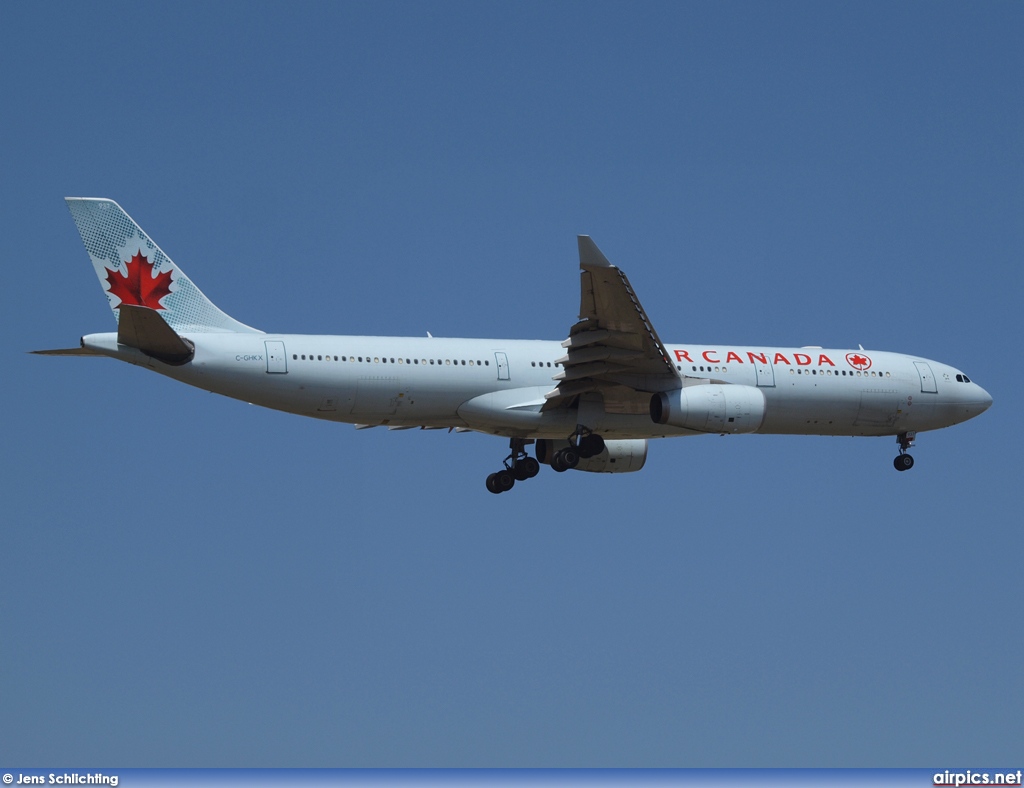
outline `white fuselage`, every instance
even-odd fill
[[[116,333],[84,336],[82,344],[110,356],[144,366],[188,384],[265,407],[326,420],[371,425],[467,428],[492,434],[523,438],[563,438],[575,429],[579,415],[574,408],[540,410],[560,371],[555,361],[566,353],[556,341],[217,333],[182,334],[196,346],[192,361],[172,367],[118,343]],[[937,429],[968,420],[992,404],[989,395],[954,368],[939,362],[891,352],[810,348],[784,348],[666,345],[678,373],[689,378],[756,387],[765,395],[765,417],[756,433],[846,435],[888,435]],[[587,414],[587,427],[609,438],[648,438],[695,434],[690,430],[655,423],[644,408],[635,412]]]

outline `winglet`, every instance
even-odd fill
[[[580,264],[581,268],[613,268],[612,264],[606,258],[589,235],[578,235],[578,242]]]

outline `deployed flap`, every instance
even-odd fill
[[[610,263],[589,236],[578,236],[581,276],[581,301],[579,321],[571,327],[568,339],[561,343],[569,352],[557,362],[563,370],[556,375],[557,387],[546,395],[545,411],[564,404],[577,395],[590,392],[602,392],[606,410],[623,412],[642,411],[648,406],[649,393],[680,388],[681,380],[664,346],[653,327],[624,273]]]
[[[120,304],[120,319],[118,325],[118,343],[140,350],[150,356],[169,364],[182,364],[190,360],[194,353],[194,347],[175,332],[154,309],[138,305]]]

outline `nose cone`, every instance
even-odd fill
[[[977,397],[975,402],[971,404],[976,408],[975,416],[987,410],[992,404],[993,400],[990,394],[981,387],[976,385],[978,397]]]

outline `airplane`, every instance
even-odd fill
[[[32,351],[44,355],[105,356],[139,366],[199,388],[272,409],[367,428],[473,431],[508,438],[510,450],[500,469],[486,477],[486,489],[497,495],[538,474],[542,463],[557,471],[624,473],[644,468],[651,439],[706,434],[792,434],[846,436],[897,436],[896,470],[907,471],[915,463],[908,451],[919,433],[968,421],[991,407],[992,397],[960,370],[933,360],[885,351],[679,344],[664,344],[623,271],[611,264],[589,236],[578,235],[581,292],[579,316],[564,341],[414,337],[304,335],[267,333],[238,322],[215,306],[115,201],[101,198],[65,198],[117,322],[117,332],[85,334],[76,348]]]

